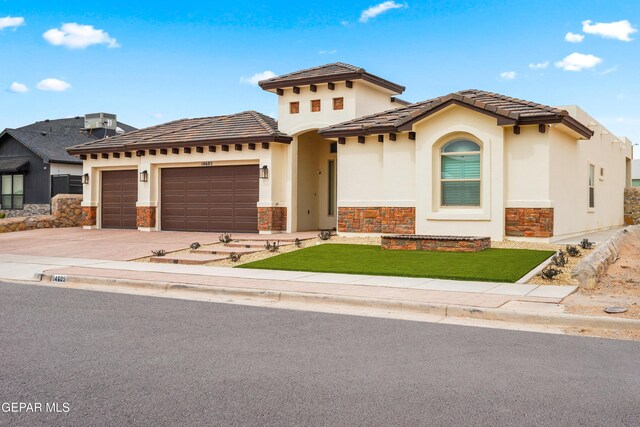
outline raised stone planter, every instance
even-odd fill
[[[382,236],[382,249],[389,250],[409,250],[457,252],[477,252],[489,248],[491,243],[489,237],[442,236],[432,235],[396,235],[392,236]]]

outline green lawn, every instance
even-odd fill
[[[367,245],[337,244],[322,244],[238,266],[238,268],[251,268],[300,271],[341,273],[392,276],[423,277],[460,280],[515,282],[555,252],[543,251],[512,249],[492,249],[471,253],[383,250],[379,246]]]

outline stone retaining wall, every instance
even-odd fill
[[[592,289],[596,286],[598,277],[602,274],[611,263],[615,262],[618,257],[619,249],[623,241],[629,234],[640,232],[640,225],[635,225],[624,229],[615,233],[612,237],[597,246],[595,250],[585,257],[575,266],[571,272],[571,277],[579,282],[579,286],[588,289]]]
[[[631,187],[625,189],[624,196],[624,220],[626,225],[636,225],[640,224],[640,187]]]
[[[80,225],[82,216],[81,201],[82,203],[82,195],[70,195],[60,194],[53,197],[51,206],[52,215],[40,215],[25,217],[19,217],[0,219],[0,233],[36,229],[49,228],[75,227]]]
[[[491,244],[489,237],[470,237],[446,236],[409,235],[404,235],[400,236],[382,236],[382,249],[389,250],[410,250],[433,251],[456,252],[477,252],[489,248]]]
[[[6,219],[7,218],[24,217],[40,215],[46,215],[50,214],[51,209],[51,205],[47,204],[25,204],[21,210],[2,209],[0,206],[0,213],[3,213]]]

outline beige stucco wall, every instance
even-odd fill
[[[138,182],[138,199],[137,206],[158,206],[156,226],[144,231],[155,231],[160,230],[161,219],[160,198],[160,172],[162,168],[187,167],[210,167],[202,166],[203,162],[212,162],[213,167],[218,166],[248,164],[257,164],[261,166],[267,165],[269,169],[269,179],[260,179],[258,207],[281,206],[290,207],[290,201],[287,197],[286,185],[288,144],[271,143],[269,149],[263,149],[260,144],[256,144],[256,150],[249,150],[245,143],[241,151],[236,151],[232,145],[229,152],[222,152],[219,146],[215,153],[207,152],[207,146],[204,153],[196,153],[194,148],[190,154],[186,154],[181,150],[180,154],[171,154],[171,149],[167,155],[158,154],[154,156],[147,155],[140,157],[133,155],[130,159],[123,156],[117,159],[111,156],[107,159],[88,159],[83,162],[83,173],[90,174],[90,181],[88,185],[84,185],[82,206],[98,206],[96,228],[101,228],[101,172],[111,170],[135,169],[139,172],[147,170],[149,174],[148,183]]]
[[[625,138],[618,138],[585,112],[575,106],[563,107],[573,116],[593,130],[595,135],[589,140],[577,140],[557,127],[551,127],[550,132],[551,143],[550,148],[550,196],[553,201],[555,214],[554,240],[572,235],[624,225],[624,189],[627,183],[627,159],[632,158],[632,143]],[[588,200],[589,164],[595,165],[595,207],[590,210]],[[600,177],[600,168],[604,169],[604,176]]]

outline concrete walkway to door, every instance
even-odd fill
[[[194,242],[198,242],[202,245],[218,242],[219,233],[161,231],[163,232],[143,232],[136,230],[121,230],[111,229],[87,230],[80,228],[60,228],[56,229],[42,229],[0,234],[0,254],[7,254],[107,260],[124,261],[150,256],[152,250],[163,249],[168,252],[179,250],[187,248]],[[318,231],[310,231],[290,234],[274,234],[266,235],[233,233],[232,238],[249,238],[253,240],[271,240],[315,237]]]

